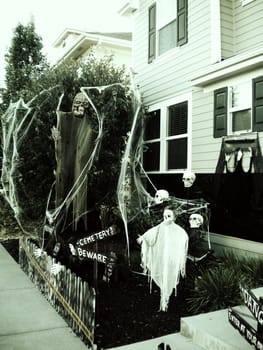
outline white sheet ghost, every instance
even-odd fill
[[[189,239],[185,230],[174,222],[174,214],[173,210],[166,206],[163,213],[164,219],[159,225],[152,227],[136,240],[141,244],[141,260],[143,269],[150,277],[160,288],[160,311],[167,311],[169,300],[174,288],[176,296],[177,286],[181,277],[185,276],[185,271]]]

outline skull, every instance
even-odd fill
[[[168,200],[169,196],[169,195],[168,191],[164,190],[157,190],[157,191],[154,198],[155,204],[160,204],[167,200]]]
[[[183,174],[183,176],[182,180],[184,184],[184,187],[188,188],[192,186],[196,178],[195,174],[191,171],[190,170],[186,170]]]
[[[163,213],[164,223],[167,225],[169,225],[174,222],[175,218],[173,210],[165,208]]]
[[[202,215],[198,214],[191,214],[189,219],[190,227],[193,228],[199,228],[203,223],[203,219]]]
[[[72,106],[72,111],[74,116],[79,118],[83,118],[88,106],[88,101],[85,95],[81,92],[74,97],[74,98]]]

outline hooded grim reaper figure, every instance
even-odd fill
[[[163,216],[164,220],[158,225],[151,228],[136,240],[141,246],[141,256],[143,271],[148,274],[153,281],[159,286],[161,295],[160,300],[160,311],[167,311],[170,296],[175,288],[175,295],[180,278],[180,274],[183,278],[185,271],[188,247],[188,236],[185,230],[174,222],[175,219],[174,212],[169,206],[164,209]]]
[[[66,112],[58,111],[58,119],[56,143],[56,158],[57,162],[56,179],[56,207],[63,206],[66,210],[66,217],[59,218],[61,222],[63,218],[64,224],[60,222],[60,225],[65,225],[67,218],[67,213],[70,207],[73,217],[69,219],[74,223],[74,230],[76,230],[80,219],[86,229],[87,225],[87,218],[85,214],[87,211],[87,179],[88,171],[92,163],[92,153],[95,148],[96,133],[93,128],[87,114],[88,100],[84,94],[80,91],[74,98],[71,112]]]

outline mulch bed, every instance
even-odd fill
[[[153,283],[151,294],[147,277],[133,273],[126,284],[111,284],[99,283],[96,305],[96,319],[95,342],[99,349],[125,345],[136,342],[150,339],[179,331],[180,325],[180,318],[185,312],[185,307],[183,287],[178,288],[177,297],[172,294],[167,312],[159,311],[160,295],[158,287]]]

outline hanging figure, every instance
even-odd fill
[[[66,213],[71,207],[73,217],[69,219],[74,223],[73,230],[77,229],[78,222],[81,220],[86,230],[87,226],[87,216],[84,214],[87,210],[88,171],[90,167],[91,154],[95,147],[95,142],[97,135],[92,126],[88,112],[89,101],[81,91],[74,98],[71,112],[66,112],[58,111],[58,123],[57,127],[53,132],[53,137],[55,138],[57,167],[56,172],[56,208],[63,204],[66,209]],[[67,220],[64,216],[63,220]]]
[[[160,288],[160,311],[167,311],[169,299],[174,288],[176,294],[178,283],[179,285],[180,276],[185,277],[186,262],[188,247],[188,236],[186,232],[182,227],[175,223],[175,216],[173,208],[170,206],[164,207],[163,217],[163,221],[158,225],[151,228],[136,240],[141,246],[141,260],[143,269],[150,277]]]

